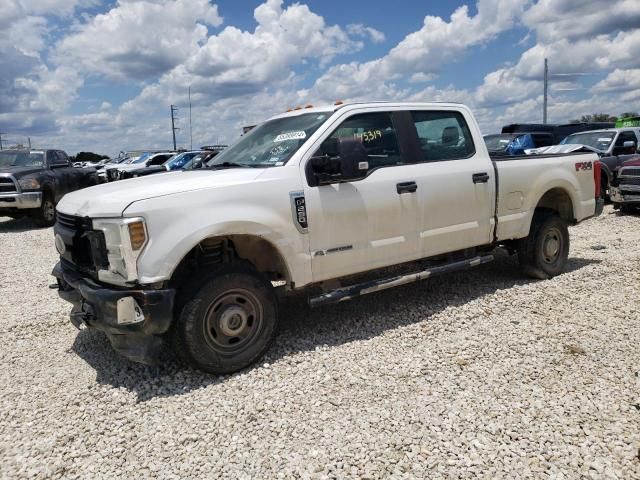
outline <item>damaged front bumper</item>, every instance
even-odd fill
[[[59,296],[73,305],[70,317],[71,322],[78,328],[88,327],[97,329],[106,333],[114,349],[127,358],[134,361],[149,364],[157,363],[163,349],[163,334],[169,329],[173,316],[175,289],[120,289],[107,287],[58,261],[51,274],[56,277]]]

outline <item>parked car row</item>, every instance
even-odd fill
[[[105,172],[104,177],[106,181],[113,181],[139,177],[157,173],[185,169],[195,169],[200,168],[210,159],[222,151],[226,147],[223,145],[215,145],[217,146],[203,147],[199,150],[176,152],[144,152],[136,156],[131,156],[120,162],[105,166]]]
[[[617,208],[623,205],[625,210],[635,207],[638,202],[632,199],[631,191],[638,195],[638,191],[630,182],[636,182],[627,176],[622,183],[626,197],[619,188],[620,182],[617,177],[620,169],[640,159],[640,126],[632,121],[615,125],[606,123],[607,128],[584,130],[587,128],[602,124],[573,124],[554,126],[530,124],[516,124],[503,127],[503,133],[484,136],[485,143],[492,156],[503,156],[557,154],[585,151],[590,151],[599,154],[602,168],[601,185],[601,196],[612,201],[612,189],[616,187],[616,199],[613,204]],[[558,140],[560,133],[567,135]],[[520,130],[533,130],[530,132],[520,132]],[[555,138],[556,143],[548,143]],[[625,170],[631,172],[636,170]]]

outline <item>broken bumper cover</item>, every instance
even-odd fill
[[[610,195],[613,202],[619,204],[640,204],[640,186],[631,186],[625,185],[624,191],[621,187],[612,187]]]
[[[85,326],[100,330],[106,333],[114,349],[131,360],[152,365],[159,360],[163,347],[163,340],[161,335],[169,329],[173,317],[174,289],[153,290],[141,289],[121,289],[109,288],[97,283],[73,269],[66,267],[59,261],[54,268],[52,274],[57,279],[59,296],[73,305],[70,317],[72,323],[78,328]]]
[[[42,201],[42,192],[24,192],[22,193],[0,194],[0,209],[31,209],[40,208]]]

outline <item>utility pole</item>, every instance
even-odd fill
[[[543,111],[543,124],[547,124],[547,116],[548,94],[548,61],[546,57],[544,60],[544,88]]]
[[[171,120],[172,126],[173,146],[173,150],[176,151],[176,136],[175,134],[176,130],[180,129],[175,127],[175,112],[179,109],[173,105],[171,105]]]
[[[188,89],[189,107],[189,120],[190,140],[190,150],[193,150],[192,129],[192,113],[191,115],[192,110],[190,92],[190,85]]]
[[[2,134],[6,133],[4,132],[0,132],[0,152],[3,149],[2,144]]]
[[[30,151],[32,147],[31,146],[31,140],[29,136],[28,139],[28,144]]]

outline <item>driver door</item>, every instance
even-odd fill
[[[400,143],[393,112],[357,113],[345,119],[324,141],[315,156],[329,153],[338,139],[351,138],[362,142],[368,158],[368,166],[363,178],[355,179],[337,177],[327,184],[312,186],[306,183],[305,190],[313,281],[316,282],[414,259],[418,251],[417,232],[418,197],[411,185],[414,165],[407,165]],[[304,168],[308,175],[313,175],[309,168]]]

